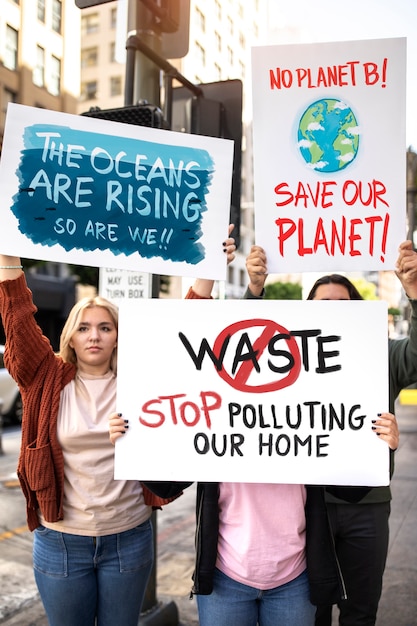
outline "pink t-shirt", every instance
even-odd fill
[[[305,507],[306,493],[304,485],[233,483],[221,483],[219,499],[220,515],[217,568],[231,578],[243,584],[264,590],[274,588],[293,580],[305,570]]]

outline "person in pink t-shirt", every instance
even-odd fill
[[[193,576],[192,594],[196,594],[200,626],[313,626],[315,610],[309,599],[309,585],[306,570],[306,526],[305,511],[306,491],[304,485],[239,483],[197,483],[196,564]],[[159,483],[144,482],[146,486],[161,497],[172,497],[191,483]],[[187,295],[188,299],[210,298],[214,281],[197,279]],[[113,414],[110,419],[110,438],[113,443],[127,431],[122,415]],[[229,263],[234,259],[235,242],[230,236],[223,245]]]

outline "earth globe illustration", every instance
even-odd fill
[[[355,158],[358,152],[360,131],[358,123],[354,113],[350,107],[339,99],[323,98],[311,104],[304,112],[300,119],[298,127],[298,146],[302,156],[308,167],[320,172],[337,172],[347,167]]]

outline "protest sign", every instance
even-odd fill
[[[233,153],[233,141],[174,132],[71,115],[18,105],[10,104],[8,108],[0,169],[0,182],[2,190],[2,212],[0,242],[2,252],[31,258],[162,274],[222,279],[226,278],[226,264],[221,244],[228,232]]]
[[[145,300],[133,307],[126,301],[120,307],[117,410],[129,421],[129,430],[116,444],[115,477],[121,479],[262,482],[361,485],[387,485],[389,481],[389,447],[374,434],[371,420],[388,408],[388,352],[386,303],[375,301],[238,301],[166,300],[162,308],[156,300]]]
[[[389,270],[394,269],[398,246],[406,234],[406,188],[405,104],[406,42],[404,38],[378,40],[257,47],[252,52],[253,80],[254,177],[256,242],[266,249],[270,273],[309,271]]]

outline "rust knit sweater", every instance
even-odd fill
[[[47,522],[55,522],[63,519],[64,474],[64,462],[62,450],[57,438],[57,421],[61,391],[76,375],[76,366],[65,362],[55,354],[49,341],[42,333],[34,318],[37,309],[33,303],[32,294],[27,286],[24,273],[15,280],[0,281],[0,312],[6,336],[6,344],[4,359],[6,367],[19,386],[23,404],[21,447],[17,471],[22,490],[26,499],[27,519],[28,526],[31,531],[40,525],[37,513],[39,508]],[[174,500],[176,498],[158,498],[142,485],[146,504],[157,508]]]
[[[76,376],[76,367],[63,361],[55,355],[48,339],[44,337],[34,318],[34,314],[37,310],[33,303],[31,293],[22,274],[19,278],[0,282],[0,310],[6,335],[5,364],[11,375],[18,384],[22,395],[23,407],[21,446],[17,472],[27,505],[27,520],[30,531],[39,526],[37,511],[38,507],[47,521],[53,522],[63,519],[64,464],[62,451],[57,439],[57,419],[61,390]]]

